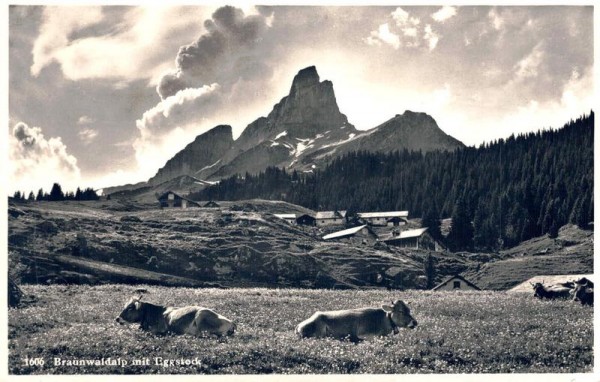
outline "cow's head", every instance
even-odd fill
[[[417,326],[417,321],[411,316],[409,307],[402,300],[398,300],[389,305],[382,305],[382,309],[390,314],[390,318],[397,327],[402,327],[413,328]],[[395,328],[394,333],[398,330]]]
[[[222,325],[223,332],[228,336],[229,336],[233,335],[236,329],[236,325],[231,321],[230,320],[226,320]]]
[[[588,287],[587,283],[585,284],[581,284],[574,288],[572,292],[572,296],[573,300],[578,301],[582,301],[585,297],[588,294],[593,293],[593,289]]]
[[[126,304],[124,308],[120,314],[116,319],[116,321],[122,324],[126,322],[134,323],[137,322],[141,322],[142,318],[142,304],[141,300],[142,296],[137,297],[132,297]]]
[[[543,284],[544,283],[537,282],[535,283],[529,283],[531,284],[534,291],[534,296],[538,296],[541,297],[544,293],[546,289],[545,288]]]

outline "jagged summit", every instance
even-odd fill
[[[293,79],[289,94],[280,100],[266,118],[262,117],[251,123],[242,133],[236,142],[236,146],[242,150],[247,150],[268,139],[272,139],[285,131],[289,139],[296,138],[302,139],[310,138],[328,131],[336,131],[342,126],[347,126],[346,134],[355,131],[354,126],[348,123],[347,117],[341,113],[337,104],[332,81],[321,81],[315,66],[310,66],[299,71]]]
[[[294,94],[301,89],[320,84],[320,79],[315,66],[310,66],[299,71],[294,78],[292,84],[290,91],[290,95]]]

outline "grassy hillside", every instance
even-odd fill
[[[334,373],[558,373],[591,372],[593,360],[592,342],[593,334],[592,309],[569,301],[540,301],[528,295],[499,292],[391,292],[382,290],[350,291],[279,289],[202,289],[143,286],[148,292],[143,299],[156,303],[177,305],[196,304],[214,309],[237,323],[237,332],[230,338],[198,338],[187,336],[155,336],[139,330],[136,325],[122,326],[114,321],[122,306],[139,286],[116,285],[92,286],[30,286],[24,288],[26,293],[37,295],[37,301],[23,308],[9,310],[9,372],[13,374],[233,374],[277,373],[281,374]],[[408,302],[418,325],[414,330],[401,329],[400,333],[355,344],[329,339],[298,339],[294,333],[295,326],[317,310],[377,306],[399,298]],[[54,360],[99,360],[108,358],[128,361],[126,366],[78,366],[56,365]],[[156,363],[156,357],[172,360],[197,360],[198,365],[168,366]],[[134,360],[147,359],[148,365],[133,365]],[[34,365],[25,365],[25,358],[37,359]]]
[[[9,205],[9,257],[12,265],[16,265],[25,283],[77,283],[94,284],[106,282],[142,283],[177,286],[244,286],[330,288],[384,287],[397,289],[426,288],[428,275],[433,285],[449,275],[462,274],[483,289],[507,289],[538,274],[592,273],[593,267],[593,233],[571,225],[563,227],[555,240],[545,236],[529,240],[511,249],[497,253],[437,252],[389,247],[383,244],[365,245],[322,241],[321,236],[341,228],[332,226],[324,229],[293,226],[271,215],[275,213],[305,213],[311,211],[285,202],[258,200],[220,203],[221,208],[159,209],[155,205],[142,205],[120,200],[93,202],[39,202]],[[425,272],[429,264],[433,267],[432,272]]]
[[[465,274],[468,278],[482,288],[489,289],[503,290],[508,289],[532,277],[539,275],[562,275],[586,273],[593,273],[593,231],[585,231],[573,225],[568,225],[560,228],[558,237],[553,239],[546,235],[526,241],[515,247],[499,253],[497,261],[487,262],[475,267],[471,266]]]
[[[343,243],[323,242],[320,238],[323,233],[315,228],[304,228],[291,225],[271,214],[285,212],[303,213],[309,210],[282,202],[254,200],[245,202],[225,203],[219,209],[199,208],[183,210],[179,209],[135,208],[130,211],[114,210],[108,202],[90,203],[67,202],[55,203],[29,203],[12,206],[9,221],[9,256],[24,265],[23,281],[31,283],[81,282],[90,283],[94,281],[161,284],[160,279],[168,275],[176,276],[167,280],[169,285],[201,285],[208,282],[228,286],[276,286],[349,288],[373,285],[382,287],[405,288],[423,286],[423,268],[419,257],[405,251],[369,246],[355,246]],[[189,279],[195,280],[198,284],[190,284]]]

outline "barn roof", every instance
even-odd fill
[[[316,219],[325,219],[344,218],[346,215],[347,211],[343,210],[344,211],[321,211],[316,213]]]
[[[390,218],[397,217],[408,218],[408,211],[388,211],[386,212],[367,212],[357,213],[357,216],[361,218]]]
[[[467,280],[463,277],[459,275],[455,275],[448,278],[442,282],[432,289],[433,291],[437,290],[446,285],[450,282],[456,279],[458,279],[464,282],[471,287],[477,290],[481,290],[479,287]]]
[[[380,239],[387,242],[391,241],[400,240],[411,238],[419,237],[423,235],[428,229],[428,228],[424,227],[426,228],[422,228],[404,231],[400,232],[400,234],[395,236],[391,234],[385,236]]]
[[[178,198],[185,200],[188,202],[193,204],[199,206],[199,203],[182,196],[172,191],[166,191],[158,197],[158,200],[164,200],[168,198],[168,194],[173,194]]]
[[[296,219],[296,214],[272,214],[276,217],[283,219]]]
[[[584,277],[592,281],[593,282],[595,278],[593,274],[572,274],[568,275],[541,275],[535,276],[519,284],[508,290],[508,292],[526,292],[528,293],[532,291],[531,283],[535,284],[535,283],[539,282],[545,285],[555,285],[555,284],[578,280]]]
[[[355,227],[336,232],[323,236],[323,239],[326,240],[344,237],[353,235],[357,233],[364,228],[368,226],[366,225],[363,225]]]

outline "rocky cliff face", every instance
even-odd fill
[[[288,140],[296,138],[303,139],[313,137],[320,133],[324,133],[344,126],[349,130],[354,130],[353,126],[349,124],[346,116],[340,112],[335,96],[331,81],[321,81],[315,67],[311,66],[298,72],[294,79],[288,96],[281,99],[266,118],[261,117],[248,126],[236,142],[236,147],[242,151],[246,150],[268,139],[274,139],[277,135],[285,132]]]
[[[160,169],[155,176],[148,181],[150,185],[154,186],[183,175],[193,176],[201,169],[214,166],[218,166],[220,160],[233,146],[232,130],[231,126],[225,125],[219,125],[205,133],[196,137],[196,139],[179,152]]]

